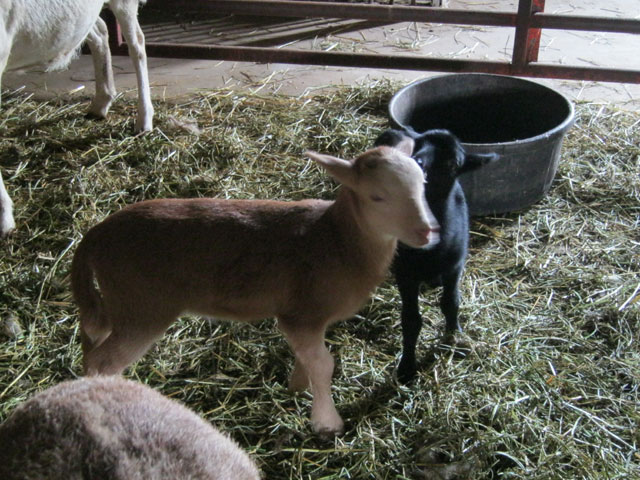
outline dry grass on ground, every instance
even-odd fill
[[[333,395],[348,427],[345,435],[329,443],[313,437],[307,422],[311,401],[307,394],[292,396],[285,391],[292,355],[271,319],[251,327],[184,317],[127,375],[182,401],[227,432],[252,454],[268,479],[559,478],[611,479],[639,477],[640,301],[640,122],[638,115],[586,104],[577,106],[577,122],[566,140],[561,166],[549,196],[525,212],[474,220],[471,254],[463,284],[463,314],[473,350],[462,360],[445,348],[436,348],[443,323],[433,291],[425,294],[422,307],[426,321],[419,348],[421,371],[417,383],[401,387],[392,378],[400,349],[399,296],[391,281],[381,287],[357,317],[334,327],[327,340],[338,361]],[[120,99],[106,122],[93,122],[82,117],[87,103],[37,102],[27,96],[5,92],[0,118],[0,167],[16,206],[18,232],[0,244],[0,317],[6,334],[0,338],[0,421],[31,394],[82,372],[75,307],[69,294],[68,273],[74,248],[85,230],[122,206],[145,198],[205,196],[292,199],[334,196],[335,185],[301,154],[306,148],[350,157],[368,147],[386,123],[385,105],[396,86],[383,83],[372,86],[340,89],[328,95],[300,98],[270,97],[219,90],[197,95],[176,105],[157,103],[156,130],[142,137],[131,136],[135,104]],[[184,127],[197,122],[199,134]]]

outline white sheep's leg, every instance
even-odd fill
[[[309,386],[309,379],[308,375],[306,371],[298,359],[296,358],[293,371],[290,378],[289,383],[289,390],[293,392],[300,392],[306,390]]]
[[[0,174],[0,237],[3,237],[15,229],[15,223],[13,215],[13,203],[7,192],[3,182],[1,172]]]
[[[1,87],[2,81],[1,83],[3,73],[7,63],[8,59],[9,52],[2,44],[3,35],[0,32],[0,107],[1,105]]]
[[[331,381],[334,368],[334,361],[324,342],[324,328],[313,331],[302,329],[291,328],[289,323],[286,327],[281,321],[280,326],[295,354],[296,359],[307,373],[310,382],[313,399],[311,420],[314,431],[324,435],[333,435],[343,433],[344,423],[336,409],[331,394]],[[298,372],[302,371],[298,367]]]
[[[10,37],[7,32],[4,24],[0,22],[0,96],[1,94],[1,84],[2,76],[7,64],[9,56],[11,51],[12,45],[10,41]],[[1,104],[1,97],[0,99],[0,106]]]
[[[105,118],[116,95],[115,82],[114,82],[111,59],[111,54],[108,42],[108,31],[105,22],[100,18],[98,18],[95,25],[89,33],[86,40],[91,52],[94,66],[95,76],[95,94],[88,111],[87,115],[96,118]]]
[[[15,223],[13,215],[13,203],[7,192],[3,182],[2,176],[0,171],[0,237],[3,237],[15,229]],[[7,35],[3,26],[0,29],[0,93],[1,91],[1,79],[8,60],[11,46],[8,41]]]
[[[127,42],[129,54],[133,62],[136,72],[138,88],[138,115],[135,126],[135,132],[152,131],[153,115],[154,111],[151,101],[150,86],[148,76],[147,60],[144,35],[137,20],[138,0],[110,0],[109,5],[115,16],[122,30],[123,35]]]

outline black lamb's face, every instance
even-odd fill
[[[387,129],[375,141],[374,146],[385,145],[395,147],[409,140],[414,142],[412,156],[428,177],[440,179],[439,181],[454,180],[460,175],[465,172],[474,170],[497,159],[499,155],[493,154],[467,154],[462,144],[454,134],[447,130],[432,130],[419,134],[410,129],[401,130],[393,129]]]
[[[416,142],[416,150],[414,157],[421,165],[424,171],[439,178],[455,179],[459,174],[460,170],[464,163],[465,159],[465,151],[461,144],[455,136],[446,130],[434,130],[423,133]]]
[[[432,176],[436,176],[441,180],[449,180],[453,181],[463,173],[475,170],[498,159],[499,155],[494,153],[484,154],[467,153],[463,145],[455,135],[446,130],[432,130],[426,132],[416,139],[416,150],[413,157],[422,159],[424,170]]]

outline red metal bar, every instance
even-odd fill
[[[590,17],[586,16],[577,16],[559,15],[543,13],[536,13],[532,18],[531,23],[531,27],[538,28],[589,31],[616,33],[640,34],[640,20],[624,18]]]
[[[470,25],[503,26],[515,26],[516,14],[509,12],[488,12],[431,8],[433,7],[369,4],[334,2],[330,3],[319,1],[275,0],[271,1],[257,0],[162,0],[154,2],[173,10],[219,14],[255,15],[260,16],[336,18],[344,18],[370,20],[390,22],[409,22],[450,23]]]
[[[538,58],[541,34],[541,28],[529,28],[527,33],[526,42],[526,63],[537,62]],[[532,14],[535,14],[544,11],[545,0],[533,0],[532,9]]]
[[[354,66],[366,68],[372,68],[425,71],[494,73],[498,74],[563,79],[575,79],[627,83],[640,83],[640,71],[636,70],[614,69],[543,64],[530,64],[517,69],[507,62],[461,60],[432,58],[404,55],[389,55],[281,49],[258,47],[248,47],[189,44],[157,43],[147,43],[146,48],[149,56],[173,58],[192,58],[246,62],[299,64],[329,66]]]
[[[454,9],[442,9],[420,6],[358,4],[337,2],[328,3],[320,1],[264,0],[154,0],[153,5],[165,7],[175,11],[199,12],[213,14],[226,14],[293,17],[344,18],[398,22],[415,22],[515,27],[518,14],[511,12],[495,12]],[[634,19],[561,15],[537,13],[532,16],[530,24],[534,28],[543,28],[640,34],[640,20]]]
[[[245,62],[300,64],[330,66],[354,66],[370,68],[389,68],[405,70],[415,70],[466,71],[493,72],[497,70],[505,74],[510,74],[510,65],[506,62],[500,62],[436,59],[405,55],[387,55],[308,50],[278,49],[263,47],[245,47],[190,44],[150,43],[146,45],[148,56],[179,58],[195,58],[217,60],[227,60]]]
[[[533,0],[519,0],[517,16],[515,36],[512,57],[512,62],[515,68],[520,70],[526,66],[528,62],[528,41],[531,17],[533,12]]]

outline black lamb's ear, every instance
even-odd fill
[[[374,144],[375,147],[382,146],[387,146],[398,149],[406,155],[411,156],[414,150],[415,144],[413,137],[403,130],[389,129],[378,136]]]
[[[388,129],[381,133],[375,141],[374,144],[375,147],[381,146],[385,146],[394,147],[403,140],[405,136],[404,132],[399,130],[392,129]]]
[[[458,174],[464,174],[462,173],[473,171],[487,164],[492,163],[496,161],[500,158],[498,154],[494,153],[490,153],[486,154],[466,154],[464,162],[458,171]]]
[[[415,140],[420,139],[422,135],[416,132],[412,127],[408,126],[404,127],[403,128],[403,132],[408,136],[414,139]]]

